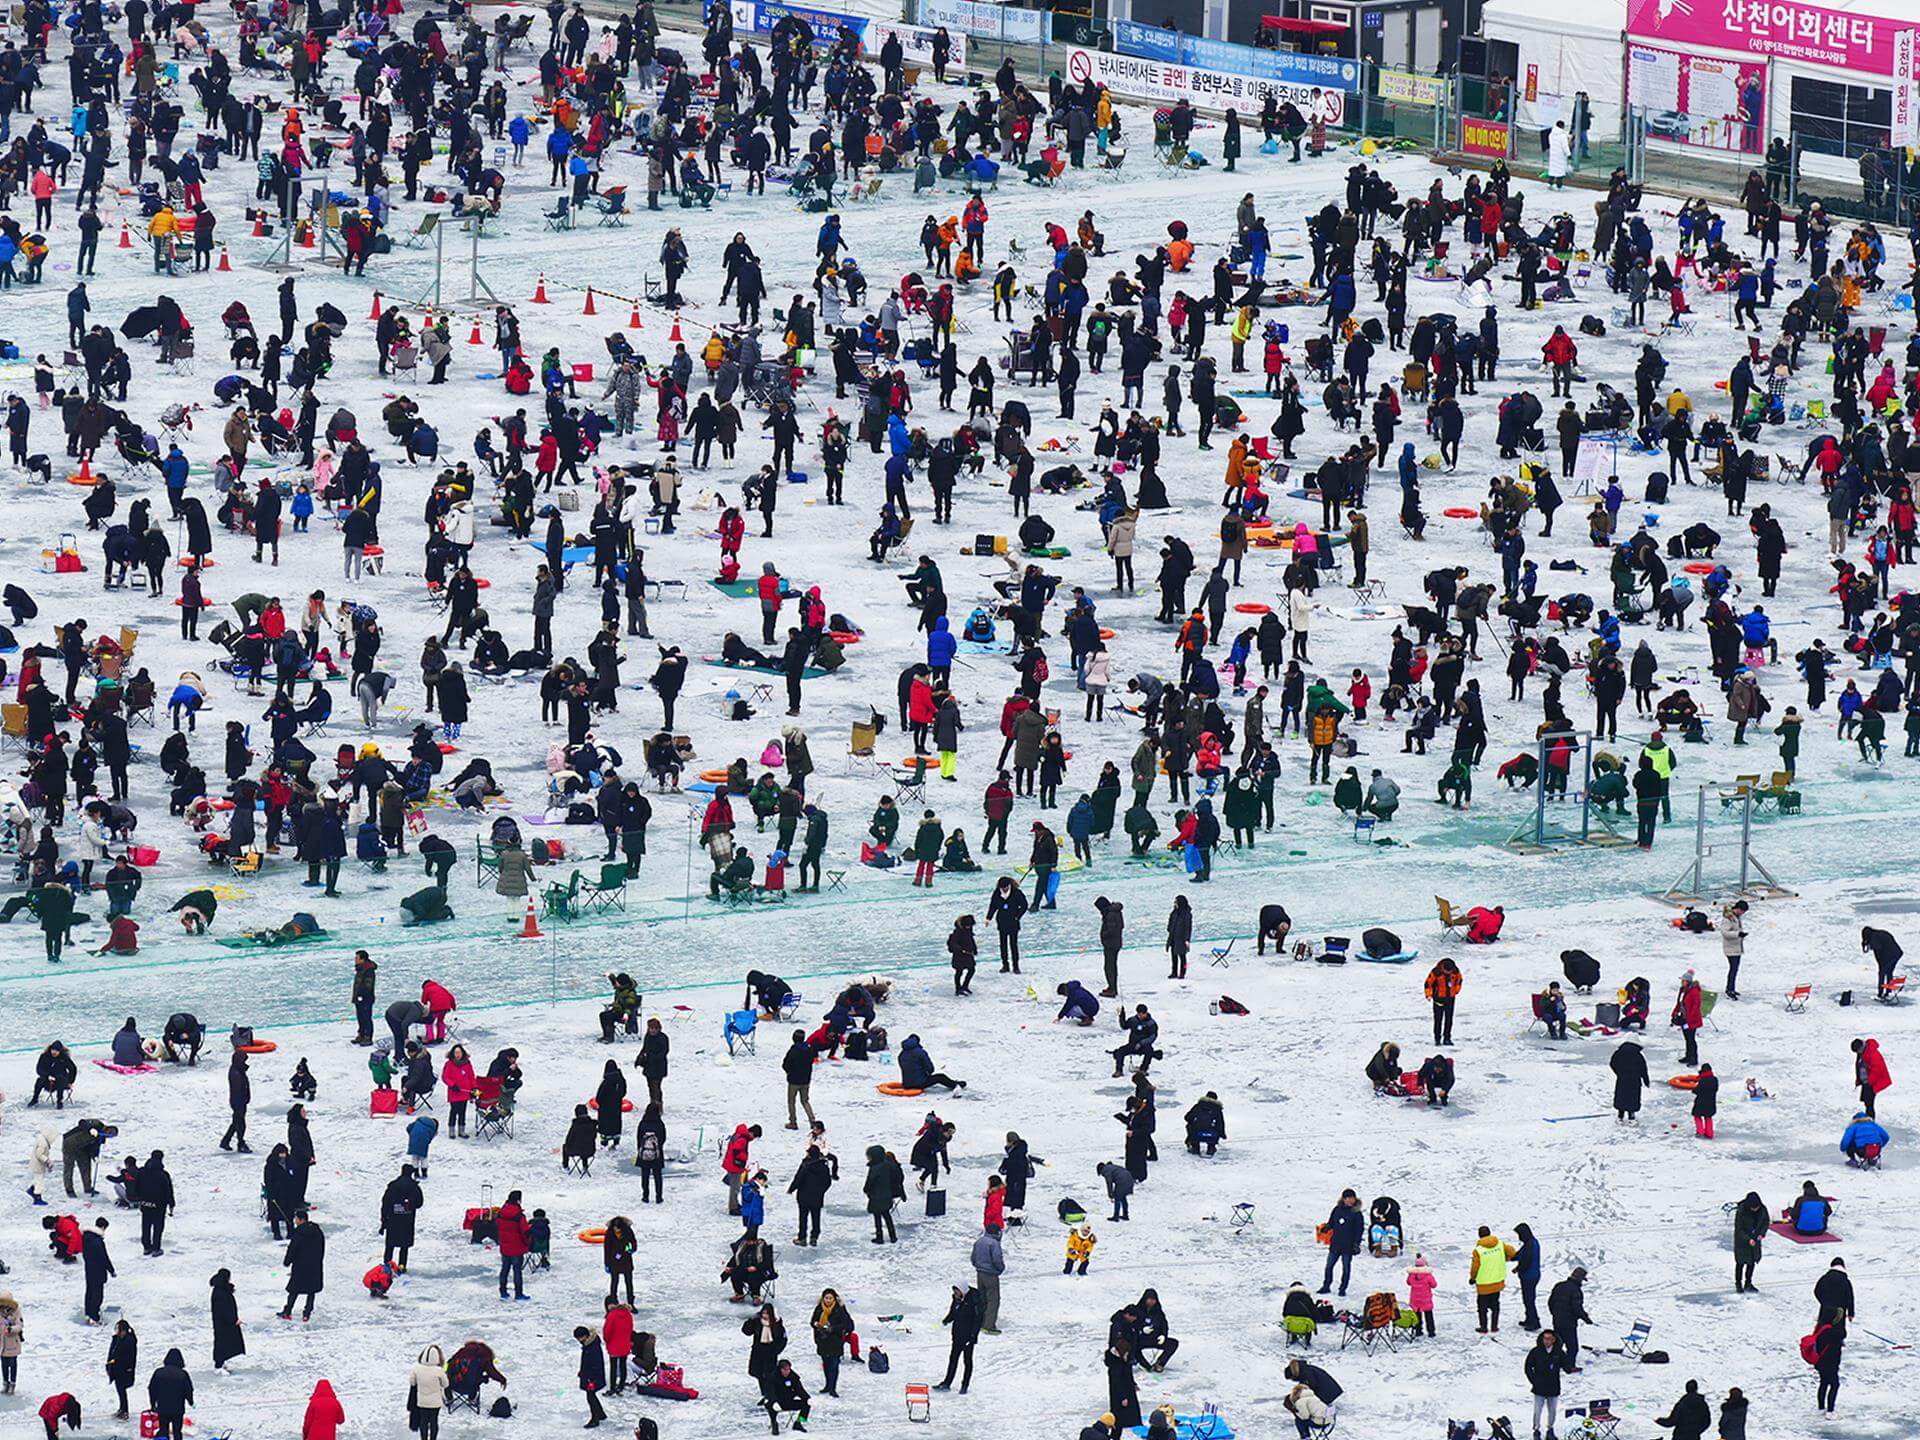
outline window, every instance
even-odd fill
[[[1790,86],[1791,129],[1799,136],[1803,151],[1851,158],[1868,149],[1884,148],[1889,142],[1891,119],[1891,91],[1795,75]]]

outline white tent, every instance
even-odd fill
[[[1538,0],[1486,0],[1482,15],[1481,35],[1489,41],[1515,44],[1519,53],[1515,79],[1520,91],[1519,120],[1524,124],[1537,120],[1535,110],[1524,98],[1529,66],[1535,67],[1536,94],[1569,102],[1576,93],[1585,92],[1596,113],[1617,112],[1623,97],[1623,43],[1627,9],[1626,0],[1583,0],[1577,7],[1570,4],[1541,5]]]

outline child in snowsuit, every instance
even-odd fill
[[[1062,1273],[1066,1274],[1074,1272],[1076,1265],[1078,1275],[1086,1275],[1090,1258],[1097,1241],[1089,1225],[1083,1224],[1069,1231],[1066,1242],[1066,1255]]]

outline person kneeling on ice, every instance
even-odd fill
[[[1426,1102],[1429,1106],[1447,1107],[1449,1094],[1455,1080],[1455,1070],[1452,1060],[1444,1055],[1437,1054],[1425,1060],[1419,1072],[1419,1082],[1427,1097]]]
[[[1365,1074],[1378,1094],[1404,1094],[1400,1084],[1399,1047],[1391,1042],[1384,1042],[1367,1064]]]
[[[1466,939],[1469,944],[1488,944],[1497,939],[1504,924],[1504,907],[1498,906],[1490,908],[1475,906],[1466,913],[1468,924]]]
[[[1841,1138],[1840,1147],[1852,1166],[1874,1168],[1878,1166],[1882,1152],[1890,1140],[1889,1132],[1875,1119],[1860,1111],[1854,1117]]]
[[[1193,1154],[1205,1153],[1209,1158],[1216,1153],[1217,1145],[1226,1138],[1223,1108],[1215,1091],[1209,1091],[1190,1108],[1184,1117],[1186,1130],[1186,1147]]]
[[[1056,993],[1063,997],[1063,1003],[1056,1015],[1056,1021],[1071,1020],[1084,1027],[1092,1025],[1099,1012],[1100,1006],[1098,999],[1078,981],[1068,981],[1056,987]]]
[[[397,1273],[394,1266],[384,1261],[375,1265],[363,1275],[362,1282],[373,1299],[383,1299],[390,1291]]]

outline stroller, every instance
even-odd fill
[[[1379,1258],[1393,1258],[1400,1254],[1404,1244],[1401,1209],[1398,1201],[1391,1196],[1380,1196],[1371,1205],[1369,1215],[1368,1241],[1370,1253]]]

